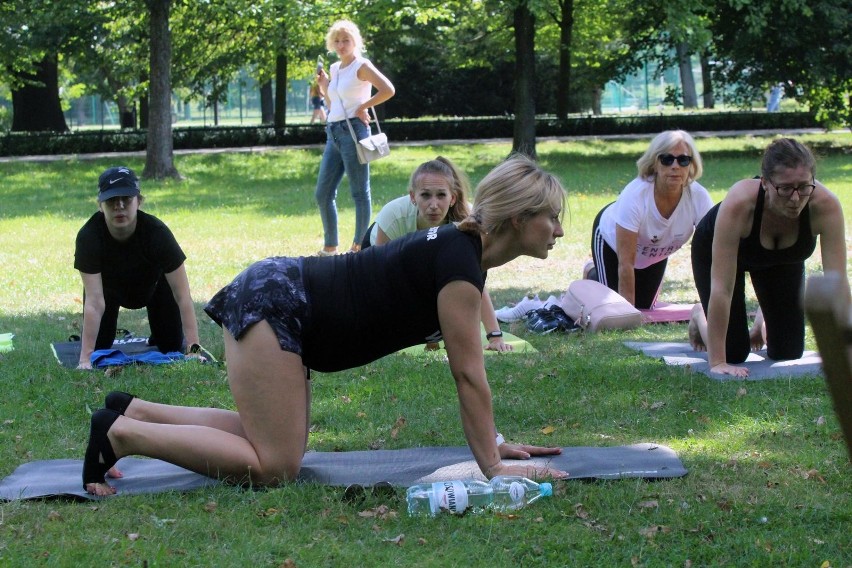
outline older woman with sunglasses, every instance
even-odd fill
[[[616,201],[603,208],[593,222],[591,247],[592,260],[584,271],[584,277],[603,283],[640,309],[652,308],[659,292],[669,256],[682,247],[690,238],[696,225],[713,205],[707,190],[697,182],[703,172],[702,160],[692,137],[683,130],[671,130],[657,135],[637,162],[638,176],[625,187]]]
[[[765,343],[769,359],[786,360],[800,358],[804,350],[805,318],[801,299],[805,273],[805,261],[814,253],[819,235],[823,271],[846,273],[847,254],[843,212],[838,198],[815,179],[815,158],[809,149],[796,140],[783,138],[771,142],[764,153],[760,177],[738,181],[729,191],[722,202],[714,207],[697,226],[692,245],[692,268],[701,303],[694,307],[689,327],[690,343],[698,350],[707,350],[711,372],[743,377],[748,375],[748,369],[735,365],[744,362],[750,349],[760,349]],[[759,307],[755,324],[749,330],[745,298],[745,271],[749,272]],[[846,281],[846,295],[850,291]]]

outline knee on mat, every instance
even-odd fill
[[[252,483],[268,487],[275,487],[287,483],[295,481],[301,468],[301,458],[298,461],[291,463],[290,462],[267,468],[260,472],[254,471],[250,474]]]
[[[800,359],[804,352],[804,348],[793,349],[789,348],[785,349],[774,349],[771,345],[767,345],[767,357],[772,360],[778,361],[793,360]]]

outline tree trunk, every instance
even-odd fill
[[[705,109],[712,109],[715,107],[715,103],[712,76],[712,66],[707,52],[705,50],[700,57],[700,61],[702,72],[703,94],[703,105]]]
[[[47,55],[38,63],[34,74],[15,73],[18,79],[27,83],[12,90],[13,116],[11,131],[68,131],[68,127],[62,112],[58,86],[58,65],[56,55]]]
[[[275,91],[274,118],[274,124],[275,128],[284,128],[286,124],[286,105],[287,83],[287,68],[288,62],[286,54],[281,53],[276,56]]]
[[[514,26],[516,61],[515,84],[515,114],[512,151],[526,155],[533,159],[537,159],[536,149],[534,85],[535,73],[535,17],[525,0],[514,11]]]
[[[146,154],[146,162],[142,177],[148,179],[182,178],[174,165],[171,111],[171,89],[170,82],[171,42],[169,24],[170,0],[147,0],[150,11],[150,69],[149,114]]]
[[[124,96],[118,96],[116,102],[118,107],[120,124],[120,129],[136,129],[136,112],[135,105]]]
[[[574,6],[574,0],[561,0],[561,16],[559,21],[560,29],[559,58],[559,68],[557,82],[556,107],[556,116],[560,119],[566,119],[570,108],[571,62],[571,50],[574,20],[573,10]]]
[[[685,108],[697,108],[697,98],[695,82],[692,69],[690,53],[686,44],[682,42],[678,44],[676,49],[680,72],[682,89],[683,103]]]
[[[274,121],[274,111],[273,90],[271,81],[267,81],[261,85],[260,90],[261,118],[261,124],[272,124]]]

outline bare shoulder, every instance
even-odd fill
[[[831,227],[843,226],[843,213],[840,201],[836,195],[818,181],[815,181],[816,188],[809,200],[811,221],[813,231],[818,234]]]
[[[721,218],[727,219],[740,224],[746,223],[750,226],[753,216],[760,184],[760,179],[745,179],[737,182],[730,188],[721,203],[719,214]]]

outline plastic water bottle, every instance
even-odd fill
[[[415,485],[409,488],[406,495],[408,512],[410,516],[435,516],[442,512],[461,515],[469,510],[475,513],[483,511],[492,504],[493,494],[492,484],[483,481],[468,479],[430,483]]]
[[[493,491],[493,497],[492,508],[499,511],[507,511],[516,510],[526,506],[543,497],[553,496],[552,484],[544,482],[539,483],[520,476],[496,476],[489,481]]]

